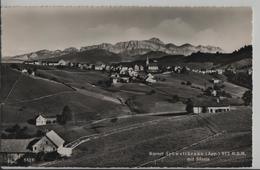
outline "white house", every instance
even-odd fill
[[[144,80],[147,82],[151,83],[155,83],[157,81],[155,80],[153,75],[149,73],[146,79]]]
[[[215,84],[217,84],[221,82],[221,80],[217,79],[212,79],[211,81]]]
[[[41,113],[42,114],[39,114],[36,118],[36,126],[41,126],[50,124],[54,124],[58,121],[57,120],[56,116],[51,116],[53,117],[47,116],[46,116]]]
[[[135,71],[139,71],[140,69],[140,67],[136,64],[134,67],[134,69]]]
[[[60,61],[59,59],[58,65],[65,66],[67,65],[67,62],[62,59]]]
[[[102,65],[95,65],[94,69],[97,71],[102,71],[104,69]]]
[[[28,74],[28,70],[26,69],[22,69],[22,73],[26,74],[27,72]]]
[[[156,63],[152,63],[150,64],[149,64],[147,68],[148,72],[158,72],[159,70],[159,68],[157,64]]]
[[[218,69],[216,70],[218,74],[222,75],[224,71],[223,69]]]

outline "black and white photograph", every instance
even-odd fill
[[[118,7],[108,6],[93,7],[87,6],[76,7],[51,6],[47,7],[1,7],[1,91],[0,165],[6,167],[44,167],[64,168],[68,167],[85,168],[139,168],[162,167],[167,168],[180,167],[184,168],[251,167],[253,158],[252,125],[253,106],[252,102],[253,48],[253,11],[251,6],[221,7],[208,6],[162,7],[122,6]]]

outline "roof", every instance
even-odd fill
[[[1,144],[0,148],[0,152],[4,152],[17,153],[21,153],[30,152],[30,151],[29,147],[28,147],[31,142],[32,141],[36,139],[33,138],[29,139],[1,139],[0,145]]]
[[[147,66],[157,66],[158,68],[158,64],[156,63],[151,63]]]
[[[193,102],[193,106],[197,106],[204,107],[204,106],[207,107],[221,107],[230,106],[229,102],[225,100],[221,100],[218,102],[215,100],[203,100],[201,101],[195,101]]]
[[[36,116],[37,119],[40,115],[41,116],[45,118],[55,118],[56,120],[56,116],[49,116],[44,113],[38,113],[40,114]]]
[[[52,130],[46,133],[46,137],[50,140],[58,147],[63,145],[65,141],[56,133]]]

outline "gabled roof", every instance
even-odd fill
[[[193,106],[208,107],[221,107],[230,106],[230,103],[229,102],[225,100],[221,100],[218,102],[215,100],[202,100],[200,101],[195,101],[193,102]]]
[[[56,133],[52,130],[48,132],[47,132],[45,136],[50,140],[58,147],[62,146],[63,145],[65,141]]]
[[[149,67],[150,66],[157,66],[158,68],[158,64],[156,63],[151,63],[147,66]]]
[[[38,113],[40,114],[36,116],[36,120],[39,116],[41,116],[45,118],[56,118],[56,116],[48,116],[47,114],[43,113]]]
[[[33,138],[29,139],[1,139],[0,146],[0,152],[18,153],[21,153],[30,152],[29,145],[33,140],[36,140]]]

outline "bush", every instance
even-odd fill
[[[193,84],[189,81],[187,81],[186,84],[187,85],[189,86]]]
[[[180,101],[179,96],[177,95],[173,95],[175,96],[172,96],[171,102],[175,103],[179,101]]]
[[[117,122],[118,118],[116,116],[114,119],[113,117],[110,121],[113,123]]]
[[[186,109],[187,113],[193,113],[193,103],[191,99],[188,99],[187,103],[186,104]]]
[[[155,93],[155,90],[152,90],[148,92],[147,95],[151,95]]]
[[[202,107],[202,113],[206,113],[207,111],[207,107],[203,106],[205,107]]]
[[[36,161],[40,161],[43,160],[44,152],[40,152],[36,154],[36,159],[35,157]]]
[[[33,125],[37,124],[36,123],[36,120],[34,119],[30,119],[26,121],[28,122],[26,123]]]
[[[11,64],[10,67],[14,69],[20,70],[20,67],[16,64]]]
[[[246,105],[250,105],[252,102],[252,92],[253,91],[249,90],[247,91],[243,94],[242,99],[244,100],[244,104]]]
[[[36,137],[40,137],[44,136],[45,133],[41,130],[37,130],[37,132],[35,134]]]
[[[52,161],[56,160],[60,158],[60,156],[55,150],[54,152],[50,152],[45,154],[43,157],[44,160],[47,161]]]
[[[183,85],[187,84],[185,82],[181,82],[182,86]]]

